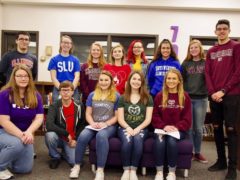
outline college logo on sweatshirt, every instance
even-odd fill
[[[210,55],[211,59],[213,60],[222,61],[222,58],[228,56],[232,56],[233,50],[234,49],[224,49],[226,50],[221,50],[216,52],[212,52]]]

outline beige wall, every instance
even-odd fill
[[[202,36],[214,36],[214,29],[217,19],[226,18],[230,20],[232,25],[231,36],[240,36],[240,30],[238,27],[240,17],[240,13],[233,11],[233,9],[221,11],[215,10],[210,11],[194,10],[181,9],[161,8],[148,8],[145,6],[138,8],[135,6],[131,8],[117,7],[101,7],[97,5],[90,5],[82,6],[82,4],[72,5],[65,5],[59,4],[54,6],[42,4],[33,4],[34,0],[30,3],[18,4],[10,3],[10,0],[2,0],[2,2],[8,2],[3,4],[2,9],[0,8],[0,13],[2,11],[2,17],[0,23],[0,29],[9,30],[28,30],[39,31],[39,57],[44,55],[45,46],[49,45],[53,46],[53,55],[56,55],[58,51],[60,32],[80,32],[103,33],[116,33],[139,34],[158,34],[160,42],[162,38],[172,38],[172,33],[170,26],[174,25],[179,26],[179,31],[177,40],[177,44],[179,47],[179,56],[181,61],[185,57],[187,45],[189,40],[189,36],[193,35]],[[47,70],[49,59],[44,62],[39,62],[39,71],[38,80],[43,81],[51,81],[49,73]]]

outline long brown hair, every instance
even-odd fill
[[[164,80],[163,88],[162,93],[162,107],[165,108],[167,107],[168,97],[169,91],[167,86],[166,83],[167,78],[170,73],[173,73],[177,75],[179,80],[179,83],[177,87],[177,91],[178,95],[179,105],[181,109],[184,107],[185,96],[184,96],[183,79],[181,75],[180,71],[179,71],[176,69],[170,69],[166,74]]]
[[[27,66],[23,64],[18,64],[13,70],[8,83],[3,87],[1,91],[8,89],[10,90],[10,97],[9,95],[10,102],[14,103],[18,106],[22,108],[25,105],[32,109],[36,108],[38,104],[37,98],[36,95],[36,89],[34,84],[32,75],[30,70]],[[24,97],[24,103],[20,95],[19,88],[17,84],[16,85],[15,75],[18,70],[23,70],[28,73],[29,79],[28,86],[26,87]]]
[[[202,45],[202,44],[199,40],[195,39],[191,41],[190,42],[188,46],[187,55],[184,61],[192,60],[193,58],[193,57],[190,52],[190,49],[191,45],[196,44],[199,46],[200,50],[199,58],[205,60],[204,51]]]
[[[122,50],[123,55],[121,59],[121,65],[124,65],[125,63],[125,52],[124,47],[120,44],[118,44],[113,47],[112,48],[110,54],[109,60],[112,65],[115,65],[115,58],[113,57],[113,53],[114,49],[119,48],[123,49]]]
[[[112,102],[115,102],[117,98],[116,94],[116,90],[112,75],[111,74],[109,71],[104,70],[100,73],[99,77],[99,79],[102,74],[103,74],[109,77],[111,81],[111,83],[108,89],[109,93],[108,97],[105,99]],[[100,101],[101,99],[102,94],[102,90],[99,85],[99,82],[98,82],[95,89],[93,99],[94,100]]]
[[[128,78],[124,94],[123,93],[123,97],[126,102],[130,102],[131,88],[130,82],[132,77],[134,74],[138,74],[140,76],[141,80],[141,87],[139,89],[140,98],[140,102],[145,105],[147,105],[147,104],[149,100],[150,96],[147,90],[145,77],[144,76],[142,72],[138,71],[132,71]]]
[[[100,51],[100,55],[98,63],[99,68],[103,68],[103,67],[106,63],[106,61],[104,55],[102,46],[98,43],[97,42],[93,42],[95,43],[92,43],[89,50],[89,54],[87,60],[88,68],[93,68],[93,58],[91,54],[91,51],[94,45],[98,47],[99,47]]]
[[[160,43],[154,56],[153,61],[154,61],[162,57],[161,49],[163,44],[169,44],[170,46],[171,51],[170,56],[171,57],[178,61],[178,58],[176,52],[174,50],[172,43],[167,39],[163,39]]]

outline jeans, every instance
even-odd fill
[[[122,143],[121,152],[121,154],[123,166],[124,169],[129,169],[130,165],[131,166],[136,169],[138,167],[143,151],[143,144],[145,139],[146,139],[148,131],[147,128],[140,131],[140,133],[134,136],[127,136],[125,128],[119,127],[118,131],[118,135]]]
[[[207,98],[203,98],[205,99],[191,99],[192,105],[192,126],[190,130],[189,131],[190,139],[192,142],[194,148],[194,152],[197,154],[199,154],[201,150],[201,145],[203,134],[203,126],[205,119],[207,108],[208,101]]]
[[[54,85],[53,89],[52,98],[53,103],[59,99],[59,91]],[[73,97],[76,103],[80,104],[80,95],[77,88],[74,90],[74,92]]]
[[[67,142],[61,138],[54,132],[47,132],[45,135],[45,141],[47,148],[48,146],[49,152],[49,156],[54,159],[60,159],[62,155],[62,157],[71,165],[74,165],[75,163],[75,148],[69,146]],[[61,154],[58,150],[58,148],[61,148],[62,150]]]
[[[167,159],[167,165],[171,168],[175,168],[177,164],[178,150],[177,141],[178,143],[179,139],[177,139],[173,137],[168,135],[164,135],[161,140],[157,134],[154,134],[154,154],[157,168],[163,166],[165,161],[165,156]],[[180,141],[181,140],[184,139],[186,134],[184,132],[180,132]]]
[[[13,172],[18,173],[30,173],[33,167],[33,144],[26,144],[28,145],[23,144],[21,140],[17,137],[9,134],[3,129],[0,129],[0,171],[2,171],[9,167]]]
[[[97,167],[104,168],[105,166],[109,150],[109,143],[108,139],[116,134],[116,130],[117,126],[115,125],[111,126],[109,126],[99,131],[95,131],[90,129],[85,128],[80,134],[78,138],[77,143],[75,154],[75,163],[78,164],[82,164],[85,151],[86,147],[91,140],[96,136],[96,149],[97,163]]]

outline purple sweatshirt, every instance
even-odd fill
[[[190,129],[192,121],[191,105],[191,101],[190,98],[187,93],[183,94],[185,95],[185,99],[184,106],[181,110],[178,99],[178,94],[176,93],[172,93],[174,94],[169,93],[167,106],[163,110],[162,103],[162,92],[161,92],[159,93],[158,93],[154,100],[154,107],[153,111],[152,124],[154,128],[163,129],[164,127],[168,125],[172,125],[176,127],[180,131],[186,131]]]
[[[236,95],[240,94],[240,45],[239,43],[232,40],[231,40],[224,44],[220,45],[218,44],[209,49],[207,56],[205,68],[205,73],[207,86],[209,95],[211,95],[216,92],[220,90],[224,89],[226,94],[229,95]]]

